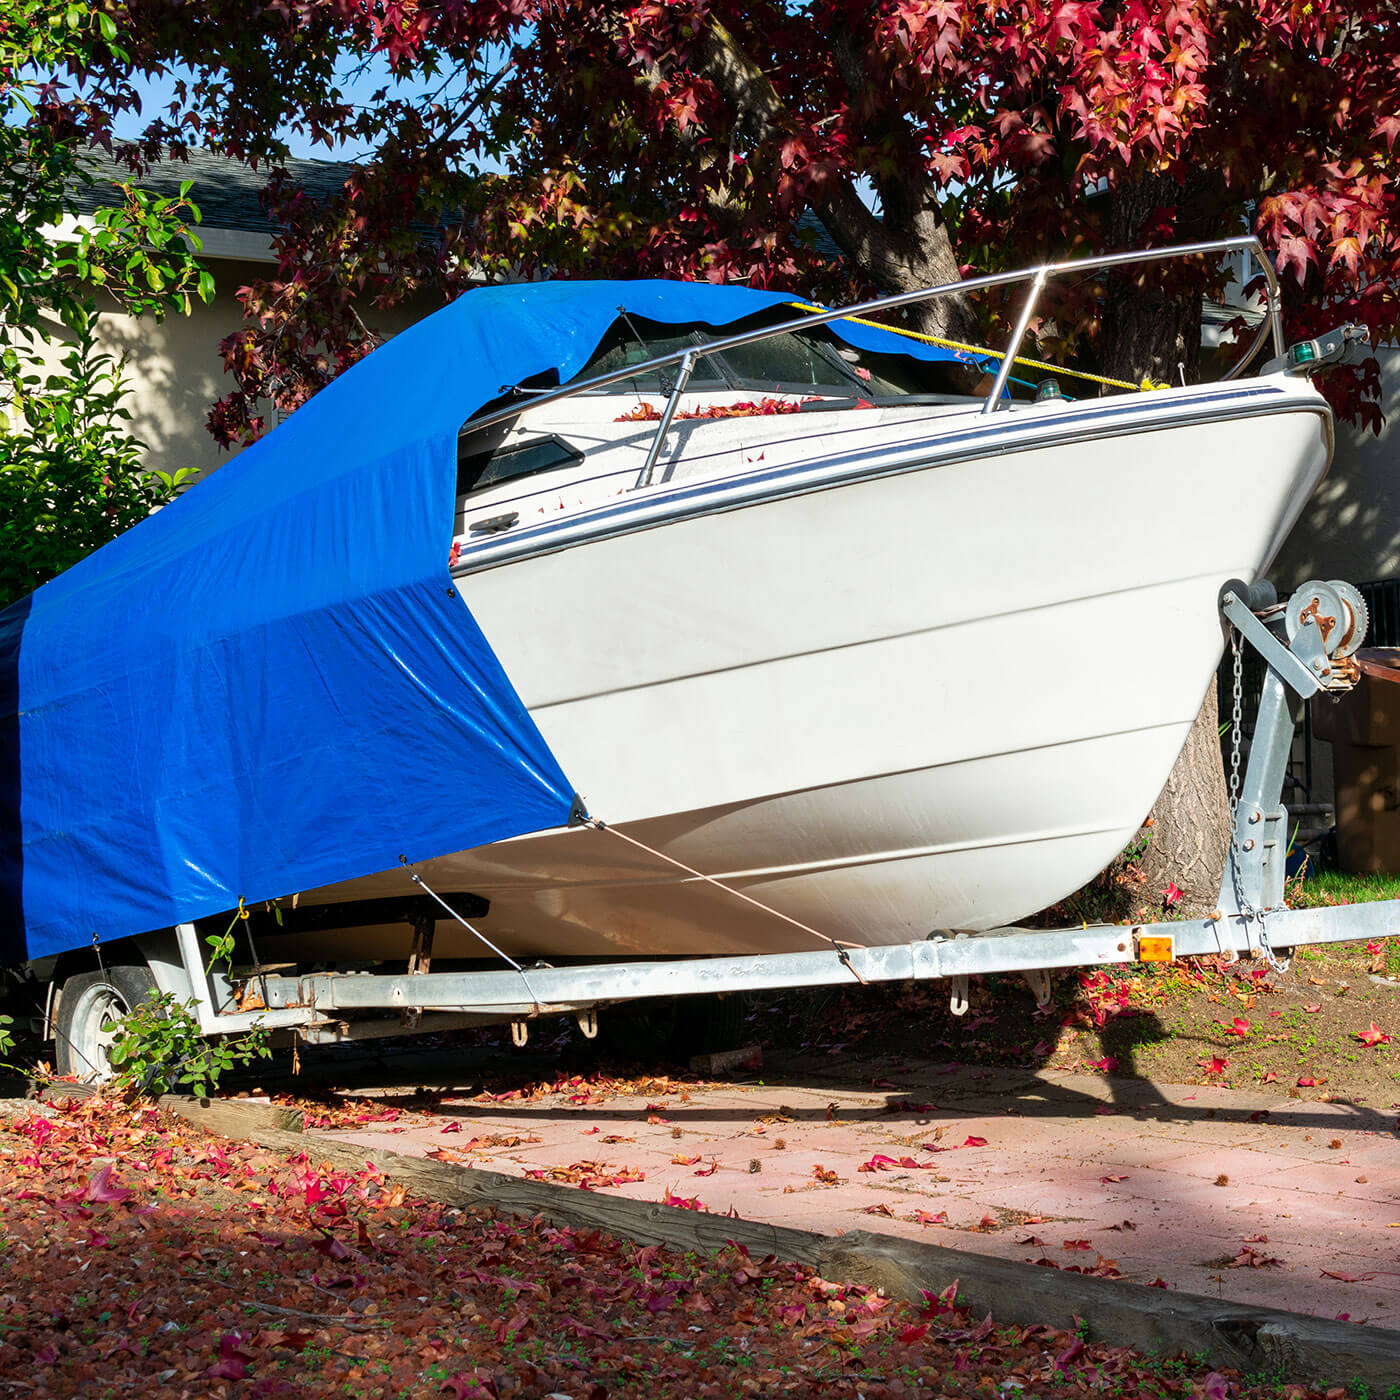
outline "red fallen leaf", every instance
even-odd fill
[[[1319,1013],[1322,1009],[1321,1004],[1306,1004],[1303,1008],[1304,1012],[1310,1014],[1314,1014]]]
[[[1174,882],[1170,882],[1163,892],[1162,899],[1165,906],[1169,908],[1173,907],[1180,902],[1183,896],[1183,892]]]
[[[1325,1079],[1321,1079],[1309,1076],[1305,1076],[1299,1078],[1296,1082],[1298,1087],[1317,1087],[1325,1083]]]
[[[220,1357],[218,1361],[205,1370],[205,1375],[211,1378],[242,1379],[246,1377],[248,1364],[251,1359],[249,1355],[241,1350],[242,1338],[237,1332],[223,1335],[220,1342]]]
[[[1143,1286],[1165,1289],[1170,1288],[1166,1281],[1158,1277]]]
[[[1116,1116],[1117,1110],[1114,1106],[1108,1105],[1100,1105],[1095,1110],[1096,1116]]]
[[[685,1155],[677,1154],[672,1157],[671,1161],[673,1164],[685,1166],[693,1166],[701,1161],[700,1155]]]
[[[597,1134],[601,1131],[599,1125],[594,1125],[581,1131],[584,1135]]]
[[[881,1089],[899,1089],[898,1085],[887,1079],[872,1079],[872,1088]]]
[[[1030,1262],[1036,1265],[1056,1269],[1060,1269],[1061,1265],[1056,1261],[1048,1257],[1042,1257]]]
[[[1353,1037],[1362,1043],[1373,1048],[1378,1045],[1391,1042],[1392,1037],[1388,1034],[1382,1032],[1373,1021],[1365,1031],[1353,1033]]]
[[[439,1146],[428,1150],[424,1155],[430,1158],[451,1163],[462,1163],[472,1161],[470,1157],[446,1147]]]
[[[902,1345],[909,1346],[922,1339],[930,1330],[929,1324],[924,1323],[911,1325],[899,1332],[898,1339]]]
[[[450,1133],[459,1133],[461,1129],[460,1121],[454,1120],[440,1128],[440,1132],[445,1134]]]
[[[1057,1357],[1055,1363],[1057,1367],[1062,1369],[1079,1356],[1085,1349],[1085,1341],[1077,1337],[1072,1344],[1062,1353]]]
[[[323,1232],[322,1237],[311,1242],[313,1249],[329,1258],[338,1260],[350,1257],[351,1251],[338,1239],[327,1232]]]
[[[820,1183],[826,1185],[836,1185],[840,1183],[839,1175],[833,1170],[825,1168],[822,1164],[814,1164],[812,1176]],[[863,1166],[860,1170],[867,1170]]]
[[[888,1171],[901,1165],[900,1160],[884,1154],[875,1154],[865,1162],[859,1165],[858,1171],[865,1173]]]
[[[1044,1248],[1044,1240],[1032,1233],[1024,1238],[1015,1240],[1014,1243],[1021,1246],[1040,1248]]]
[[[86,1202],[99,1203],[118,1203],[129,1199],[134,1193],[129,1189],[121,1186],[112,1180],[113,1165],[109,1163],[99,1168],[89,1181],[81,1199]]]
[[[1088,1251],[1094,1248],[1089,1240],[1079,1239],[1081,1240],[1065,1240],[1061,1247],[1066,1250],[1079,1250]]]
[[[717,1159],[712,1158],[710,1165],[696,1170],[691,1174],[698,1177],[706,1177],[714,1175],[718,1169],[718,1164]]]
[[[668,1189],[663,1198],[663,1204],[677,1208],[696,1211],[703,1211],[707,1210],[698,1198],[686,1198],[676,1195]]]
[[[881,1216],[887,1218],[893,1218],[893,1212],[889,1205],[881,1203],[879,1204],[871,1205],[864,1208],[863,1213]]]
[[[1258,1233],[1250,1236],[1242,1237],[1243,1242],[1248,1243],[1268,1243],[1268,1236],[1264,1233]]]
[[[59,1358],[59,1352],[53,1344],[49,1344],[40,1350],[35,1352],[32,1359],[40,1365],[55,1366]]]
[[[1263,1256],[1249,1247],[1244,1247],[1233,1259],[1228,1262],[1227,1267],[1234,1268],[1248,1267],[1253,1268],[1282,1267],[1283,1262],[1280,1258]]]
[[[928,1290],[920,1290],[925,1303],[919,1312],[919,1318],[938,1318],[942,1313],[955,1311],[957,1295],[961,1279],[955,1279],[937,1295]]]
[[[919,1225],[948,1224],[948,1219],[946,1211],[932,1213],[919,1209],[914,1212],[910,1219]]]
[[[1210,1372],[1201,1383],[1203,1400],[1228,1400],[1230,1389],[1229,1383],[1222,1375],[1216,1372]]]
[[[1091,1062],[1086,1062],[1086,1067],[1107,1073],[1111,1073],[1119,1067],[1119,1062],[1117,1058],[1109,1054],[1099,1060]]]
[[[1375,1276],[1374,1272],[1361,1275],[1352,1275],[1337,1271],[1322,1270],[1320,1276],[1350,1283],[1354,1283],[1372,1280]]]
[[[1128,1175],[1110,1175],[1101,1177],[1101,1183],[1106,1184],[1121,1182],[1128,1179]]]
[[[1223,1022],[1215,1023],[1222,1026],[1224,1034],[1242,1038],[1247,1037],[1251,1029],[1251,1023],[1247,1018],[1236,1016],[1230,1025],[1226,1026]]]
[[[1213,1056],[1207,1059],[1203,1059],[1198,1062],[1207,1075],[1222,1074],[1228,1066],[1229,1061],[1217,1056]]]
[[[969,1136],[965,1140],[961,1147],[982,1147],[988,1145],[988,1140],[979,1136]]]

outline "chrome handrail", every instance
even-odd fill
[[[518,417],[522,412],[621,382],[679,363],[693,368],[696,360],[784,334],[875,312],[902,308],[942,297],[1029,281],[1033,282],[1006,350],[988,352],[1003,362],[980,411],[984,416],[995,412],[1042,289],[1050,277],[1163,259],[1241,251],[1252,252],[1264,272],[1268,293],[1268,314],[1261,322],[1249,350],[1222,378],[1234,379],[1253,361],[1267,331],[1272,333],[1276,356],[1284,353],[1278,277],[1258,237],[1249,235],[1169,247],[1048,263],[1011,272],[986,275],[864,301],[842,308],[813,312],[767,327],[689,346],[627,367],[531,396],[528,403],[510,405],[464,424],[463,433],[473,433]],[[664,410],[643,469],[634,488],[649,485],[689,374],[680,374]]]

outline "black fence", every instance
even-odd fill
[[[1360,584],[1359,588],[1371,616],[1365,645],[1373,647],[1400,647],[1400,577]]]

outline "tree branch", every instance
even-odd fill
[[[888,291],[905,291],[932,283],[958,280],[958,264],[929,184],[920,190],[909,190],[902,228],[878,217],[863,201],[848,175],[833,179],[812,198],[814,206],[831,235],[857,268],[876,285]],[[695,67],[734,107],[736,129],[755,147],[776,143],[792,131],[793,118],[771,82],[723,24],[712,17],[694,47]],[[931,304],[923,320],[944,330],[960,318],[956,304],[950,300]]]

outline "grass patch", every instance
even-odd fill
[[[1323,907],[1384,900],[1400,899],[1400,875],[1386,874],[1357,874],[1329,869],[1288,883],[1287,902],[1293,908]]]

